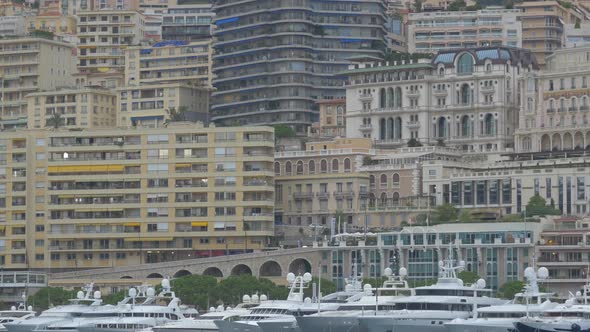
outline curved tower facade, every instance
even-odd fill
[[[216,29],[214,33],[214,87],[212,112],[214,122],[227,125],[264,124],[287,124],[300,133],[304,133],[309,125],[317,120],[318,108],[316,100],[341,98],[345,96],[344,77],[338,74],[347,69],[350,62],[368,60],[377,61],[382,59],[385,49],[385,5],[383,0],[352,1],[348,0],[325,1],[313,0],[219,0],[214,7]]]

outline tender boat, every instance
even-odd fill
[[[26,295],[22,294],[23,302],[17,307],[14,306],[9,310],[0,311],[0,332],[8,331],[4,325],[5,324],[27,320],[35,317],[35,311],[33,311],[31,306],[27,307],[26,302]]]

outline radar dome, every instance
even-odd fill
[[[155,295],[155,289],[151,287],[149,287],[146,292],[146,295],[150,297],[156,296]]]
[[[226,307],[226,310],[232,310],[232,308],[233,307],[230,306]]]
[[[28,311],[32,311],[33,309],[33,307],[32,306],[28,306]]]
[[[16,311],[16,307],[15,306],[11,306],[11,311]]]
[[[399,275],[402,277],[406,277],[408,273],[407,269],[404,267],[403,267],[399,269]]]
[[[531,267],[527,267],[524,272],[524,276],[529,279],[534,278],[536,274],[535,273],[534,269]]]
[[[76,296],[77,296],[78,299],[83,299],[84,297],[84,292],[82,291],[78,291]]]
[[[252,302],[257,303],[259,302],[259,296],[257,294],[253,294],[251,297]]]
[[[101,297],[101,292],[99,291],[95,291],[93,295],[94,297],[94,299],[100,299]]]
[[[372,285],[370,284],[365,284],[363,287],[363,288],[365,292],[369,292],[372,291]]]
[[[576,297],[581,297],[582,296],[582,292],[581,291],[577,291],[575,294]]]
[[[549,277],[549,273],[547,268],[545,267],[540,267],[537,272],[537,276],[541,279],[545,279]]]
[[[486,283],[485,279],[478,279],[477,282],[477,287],[481,289],[484,289],[486,287]]]
[[[312,277],[311,273],[308,272],[303,275],[303,280],[304,282],[308,282],[312,281]]]
[[[260,297],[260,301],[267,301],[268,299],[268,297],[264,294],[263,293]]]
[[[388,267],[389,268],[385,268],[384,273],[385,276],[389,277],[393,275],[393,273],[392,269]]]
[[[307,297],[304,299],[304,303],[308,304],[311,303],[311,298]]]
[[[134,288],[130,288],[128,292],[129,297],[135,298],[137,295],[137,290]]]
[[[245,303],[250,303],[250,299],[251,300],[249,295],[244,295],[242,299],[242,302]]]
[[[215,307],[210,307],[209,310],[209,312],[214,312],[215,311]]]
[[[295,281],[295,277],[296,278],[294,273],[291,272],[287,274],[287,280],[289,283],[293,283]]]
[[[161,283],[161,286],[166,289],[169,288],[170,288],[170,280],[168,279],[163,279]]]
[[[219,305],[216,310],[218,312],[223,312],[224,310],[224,309],[223,305]]]

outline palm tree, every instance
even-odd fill
[[[54,112],[52,115],[46,122],[46,127],[52,127],[55,129],[57,129],[62,126],[65,125],[65,120],[62,115],[61,113]]]
[[[186,120],[185,116],[188,109],[186,106],[180,106],[177,111],[174,107],[173,107],[166,111],[168,112],[169,118],[166,122],[168,123],[171,122],[177,122],[184,121]]]

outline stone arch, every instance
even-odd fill
[[[351,170],[351,162],[349,158],[345,158],[344,161],[344,171],[346,172],[350,172]]]
[[[304,173],[304,169],[303,162],[302,160],[298,160],[296,164],[296,174],[298,175],[302,175]]]
[[[126,275],[127,276],[123,276],[119,279],[134,279],[130,276]]]
[[[469,74],[473,72],[474,70],[474,63],[475,61],[473,56],[469,53],[465,52],[458,57],[456,66],[458,75],[459,74]]]
[[[146,278],[150,279],[153,278],[158,278],[162,279],[164,278],[162,274],[158,273],[154,273],[156,272],[149,274]]]
[[[399,186],[400,182],[400,177],[398,173],[394,173],[392,177],[392,181],[394,186]]]
[[[376,185],[375,181],[375,177],[374,175],[370,175],[369,179],[369,183],[371,187],[374,187]]]
[[[385,207],[387,203],[387,194],[384,192],[382,192],[380,196],[380,205],[384,207]]]
[[[183,269],[176,272],[173,276],[173,278],[177,278],[185,276],[192,275],[192,273],[190,271],[186,270]]]
[[[544,134],[541,138],[541,151],[551,151],[551,140],[549,135],[548,134]]]
[[[281,173],[281,166],[279,162],[275,162],[274,165],[274,169],[275,175],[280,175]]]
[[[448,137],[447,136],[447,122],[446,118],[441,116],[437,121],[437,137],[442,138]]]
[[[471,103],[471,89],[469,85],[470,84],[464,83],[460,88],[460,97],[459,99],[461,104],[466,105]]]
[[[298,275],[302,275],[307,272],[311,273],[312,269],[312,265],[311,264],[307,259],[303,258],[295,258],[289,265],[289,272]]]
[[[235,266],[234,266],[231,271],[231,275],[240,275],[247,274],[252,275],[252,271],[250,267],[248,265],[244,264],[239,264]]]
[[[314,160],[310,160],[308,166],[308,170],[309,174],[314,174],[315,172],[315,162]]]
[[[563,150],[572,150],[573,148],[573,138],[571,134],[572,133],[566,132],[563,136]]]
[[[484,118],[483,127],[483,134],[487,136],[490,136],[495,134],[495,121],[493,116],[491,113],[487,113]]]
[[[380,187],[383,188],[387,187],[388,185],[387,175],[385,174],[381,174],[380,179]]]
[[[285,174],[287,175],[291,175],[292,171],[292,163],[289,161],[288,160],[285,164]]]
[[[561,151],[562,149],[562,144],[561,137],[558,133],[554,133],[552,137],[552,151]]]
[[[580,132],[576,132],[574,135],[574,149],[579,150],[584,149],[584,138],[582,133]]]
[[[206,269],[205,269],[203,273],[203,275],[216,277],[220,278],[223,277],[223,273],[222,272],[219,268],[215,267],[210,267]]]
[[[394,206],[398,206],[400,201],[400,196],[398,192],[394,192],[392,198],[392,202]]]
[[[332,171],[334,172],[338,172],[339,170],[339,160],[337,159],[333,159],[332,162]]]
[[[271,260],[263,263],[260,268],[259,272],[259,276],[262,277],[278,277],[282,276],[282,269],[279,263],[273,260]]]
[[[320,163],[320,169],[321,173],[327,173],[328,171],[328,165],[327,161],[328,160],[322,159]]]

